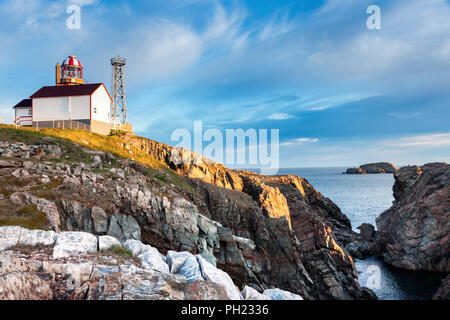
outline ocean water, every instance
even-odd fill
[[[342,174],[347,168],[286,168],[280,169],[278,175],[294,174],[307,179],[318,191],[338,205],[351,221],[352,227],[355,231],[360,232],[356,228],[363,223],[370,223],[376,226],[375,220],[382,212],[390,207],[394,199],[392,190],[394,179],[392,174],[358,175],[350,175]],[[359,281],[361,285],[372,289],[380,299],[389,300],[413,300],[430,299],[439,286],[443,275],[438,273],[422,272],[412,272],[394,268],[384,263],[374,256],[365,260],[356,260],[355,264],[359,275]]]

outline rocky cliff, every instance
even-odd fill
[[[394,175],[395,183],[393,188],[395,200],[392,207],[381,214],[376,220],[379,237],[378,241],[384,261],[397,267],[412,270],[424,270],[446,272],[450,272],[450,166],[446,163],[431,163],[420,167],[412,166],[403,167]]]
[[[231,170],[193,153],[132,135],[111,138],[85,137],[80,141],[79,137],[73,138],[66,131],[50,130],[32,134],[25,131],[18,135],[9,129],[0,129],[3,159],[0,163],[0,226],[18,225],[31,229],[52,230],[56,232],[75,231],[87,232],[98,237],[108,235],[121,241],[136,240],[152,246],[165,256],[171,251],[190,252],[226,272],[240,289],[249,286],[261,292],[276,287],[308,299],[345,299],[374,298],[370,291],[359,286],[352,258],[341,248],[355,237],[347,218],[336,205],[316,191],[306,180],[295,176],[269,177],[247,172]],[[99,142],[88,139],[110,139]]]

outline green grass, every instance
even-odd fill
[[[155,177],[156,178],[161,181],[164,182],[168,182],[169,180],[167,176],[159,174],[156,174]]]
[[[122,246],[118,245],[113,245],[108,249],[103,251],[103,253],[115,255],[120,257],[124,259],[128,259],[133,257],[132,251]]]
[[[0,226],[20,226],[32,230],[49,230],[49,224],[45,214],[37,209],[36,205],[29,205],[17,210],[16,216],[12,216],[1,218],[0,216]]]
[[[123,133],[113,134],[105,136],[81,130],[57,129],[41,129],[21,127],[16,129],[15,126],[0,124],[0,141],[20,141],[29,144],[46,143],[50,144],[55,143],[59,145],[63,150],[63,157],[54,159],[51,161],[71,163],[79,161],[87,163],[92,162],[91,156],[81,151],[79,146],[72,144],[75,143],[84,148],[108,152],[120,159],[130,159],[149,167],[149,172],[148,177],[155,178],[164,183],[171,184],[179,187],[183,190],[190,193],[196,193],[185,177],[181,176],[172,170],[165,164],[148,155],[146,152],[137,147],[131,146],[129,148],[132,154],[123,146],[125,142]],[[49,136],[54,138],[54,142],[44,142],[42,139]],[[150,140],[148,139],[135,136],[138,139]],[[70,157],[65,160],[65,156]]]

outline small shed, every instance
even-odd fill
[[[13,108],[15,112],[15,121],[14,123],[19,126],[32,126],[32,99],[24,99],[17,104],[13,107]]]

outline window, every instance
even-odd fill
[[[28,109],[28,115],[31,116],[32,116],[32,109]]]
[[[97,113],[97,109],[98,108],[94,107],[94,113]]]

